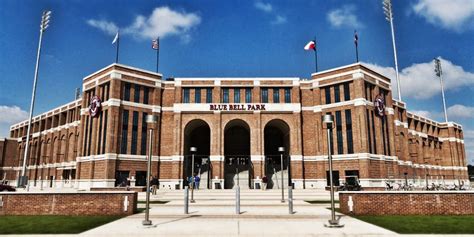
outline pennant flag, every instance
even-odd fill
[[[354,31],[354,42],[357,48],[358,44],[358,36],[357,31]]]
[[[157,50],[159,50],[159,38],[158,38],[152,41],[152,49]]]
[[[117,32],[113,40],[112,44],[115,44],[117,41],[119,37],[119,32]]]
[[[316,51],[316,42],[313,40],[309,42],[305,45],[304,50],[312,50]]]

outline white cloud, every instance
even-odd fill
[[[474,165],[474,130],[465,130],[463,131],[464,135],[464,139],[466,152],[466,156],[469,163]]]
[[[344,27],[353,28],[361,28],[365,26],[358,20],[358,19],[354,12],[355,12],[356,8],[354,5],[345,5],[340,8],[330,11],[327,15],[327,19],[332,26],[338,28]]]
[[[432,61],[424,63],[414,64],[400,71],[400,80],[402,97],[409,97],[417,99],[427,99],[440,94],[440,83],[434,72],[434,65]],[[464,87],[470,87],[474,86],[474,73],[467,72],[460,66],[454,64],[450,61],[441,58],[444,83],[445,90],[455,90]],[[393,95],[397,95],[396,76],[394,68],[390,67],[385,67],[369,63],[363,63],[365,65],[381,74],[385,75],[392,80]]]
[[[279,15],[277,15],[273,21],[271,23],[276,25],[278,24],[282,24],[287,22],[287,18],[283,16]]]
[[[9,135],[9,129],[11,125],[24,120],[28,119],[28,113],[17,106],[10,106],[0,105],[0,137],[8,137]]]
[[[117,32],[119,28],[117,27],[115,23],[104,20],[99,20],[89,19],[88,21],[87,19],[87,24],[96,28],[97,28],[102,31],[109,35],[115,35]]]
[[[412,110],[408,111],[416,115],[431,119],[433,119],[433,113],[429,111],[423,110]]]
[[[471,0],[418,0],[418,2],[413,5],[412,8],[415,13],[425,18],[429,22],[435,25],[439,25],[444,28],[453,30],[458,31],[465,29],[465,27],[471,27],[474,22],[474,2]]]
[[[273,10],[273,8],[271,4],[269,3],[265,3],[258,1],[254,3],[254,5],[256,9],[262,10],[263,11],[267,13],[272,12]]]
[[[447,109],[447,113],[449,118],[474,118],[474,107],[465,106],[463,105],[457,104],[452,106],[451,106]]]
[[[139,39],[153,39],[160,36],[162,38],[173,35],[177,35],[181,36],[184,42],[189,41],[190,39],[189,31],[194,27],[200,24],[202,18],[195,13],[190,13],[175,11],[166,6],[155,8],[150,16],[138,15],[133,22],[129,26],[125,27],[121,31],[121,33],[131,35]],[[101,30],[110,35],[114,35],[118,28],[115,23],[103,20],[96,20],[92,19],[87,21],[88,24]]]

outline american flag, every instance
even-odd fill
[[[152,41],[152,49],[157,50],[159,50],[159,38],[158,38]]]
[[[354,31],[354,42],[357,47],[358,45],[358,36],[357,31]]]

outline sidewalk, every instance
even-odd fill
[[[219,191],[208,190],[195,192],[196,203],[191,203],[189,207],[189,214],[184,214],[183,191],[164,191],[153,197],[152,200],[169,200],[167,204],[151,204],[150,218],[154,225],[145,228],[141,223],[144,218],[145,214],[141,213],[127,217],[83,233],[86,236],[171,236],[213,236],[217,237],[238,236],[289,236],[293,237],[302,236],[381,236],[392,236],[397,234],[388,230],[369,224],[347,216],[341,216],[340,222],[345,225],[344,228],[334,229],[323,227],[330,217],[329,204],[308,204],[302,200],[309,198],[327,201],[328,194],[322,191],[317,192],[303,191],[295,193],[294,214],[289,214],[288,203],[280,203],[281,194],[278,190],[266,191],[246,190],[241,193],[241,215],[235,214],[235,202],[233,190]],[[142,199],[144,195],[140,194],[138,199]],[[139,205],[144,208],[144,203]]]

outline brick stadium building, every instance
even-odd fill
[[[468,182],[462,126],[452,122],[442,123],[408,112],[404,103],[392,99],[390,80],[360,64],[354,64],[312,74],[311,79],[289,78],[175,78],[164,80],[160,74],[119,64],[113,64],[83,78],[83,97],[33,118],[31,146],[27,168],[30,186],[87,188],[92,187],[113,187],[127,182],[139,186],[145,185],[146,176],[147,130],[151,128],[155,131],[152,162],[152,173],[160,178],[160,188],[182,188],[191,172],[191,158],[190,147],[196,147],[195,170],[201,177],[201,188],[220,186],[231,189],[238,180],[241,186],[252,188],[264,175],[270,178],[269,188],[277,188],[281,170],[279,146],[285,147],[283,171],[288,184],[288,173],[295,188],[322,188],[326,186],[328,173],[326,131],[321,122],[321,115],[329,113],[334,114],[335,122],[332,137],[336,183],[343,182],[346,176],[359,176],[362,187],[384,187],[386,180],[409,180],[422,185],[426,182]],[[20,174],[26,140],[27,120],[11,126],[10,138],[0,141],[0,177],[14,183]],[[101,111],[93,117],[88,108],[95,94],[101,99]],[[383,116],[378,116],[374,101],[378,94],[384,98]],[[154,125],[145,124],[145,117],[150,114],[158,115],[160,121]]]

